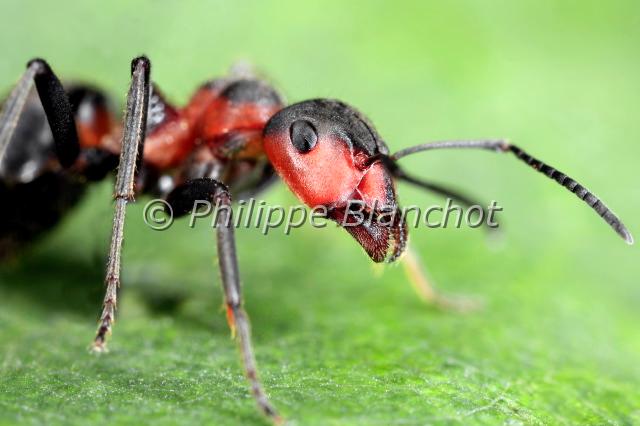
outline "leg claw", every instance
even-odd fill
[[[109,352],[105,342],[94,341],[91,346],[89,351],[93,354],[98,354],[105,353]]]
[[[472,297],[460,296],[449,296],[437,294],[434,299],[425,302],[439,309],[446,311],[450,311],[463,314],[475,312],[483,309],[485,304],[481,299]]]

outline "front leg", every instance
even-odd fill
[[[136,170],[143,150],[148,106],[149,88],[150,62],[146,57],[140,57],[132,60],[132,79],[127,99],[127,103],[124,121],[124,131],[117,177],[115,188],[115,207],[110,250],[105,281],[106,285],[106,292],[99,327],[93,344],[92,351],[101,352],[106,350],[106,336],[111,332],[111,328],[114,321],[117,301],[117,290],[120,284],[121,254],[124,235],[126,204],[134,198],[134,185]]]
[[[462,296],[450,296],[442,293],[434,286],[429,278],[424,266],[416,252],[409,245],[400,260],[403,265],[408,279],[420,299],[429,306],[439,309],[461,313],[468,313],[479,309],[483,307],[482,301]]]
[[[260,410],[276,424],[282,424],[283,420],[270,402],[258,377],[255,358],[251,340],[248,316],[243,309],[240,280],[235,243],[231,204],[231,198],[226,185],[209,178],[202,178],[188,181],[184,184],[176,188],[168,195],[167,200],[173,211],[174,216],[178,217],[192,212],[194,203],[199,200],[210,202],[217,207],[216,218],[218,259],[229,325],[234,335],[237,335],[246,376],[251,386],[251,391]]]

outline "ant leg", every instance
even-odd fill
[[[149,94],[149,87],[150,61],[145,57],[138,57],[133,60],[131,66],[132,80],[128,94],[124,122],[124,130],[118,172],[115,187],[115,208],[109,257],[105,279],[106,291],[100,323],[93,345],[92,350],[99,352],[106,350],[106,335],[110,333],[112,324],[114,320],[117,301],[117,290],[120,284],[120,272],[121,256],[126,208],[127,202],[134,199],[134,185],[136,165],[142,156],[146,125]]]
[[[0,120],[0,163],[1,163],[24,107],[31,88],[31,82],[35,81],[36,88],[55,141],[55,150],[60,164],[65,168],[70,167],[79,155],[80,149],[72,108],[67,95],[62,85],[47,63],[42,59],[36,58],[28,62],[26,70],[6,101]]]
[[[403,265],[408,279],[420,299],[428,305],[442,310],[453,311],[461,313],[467,313],[481,308],[482,304],[476,300],[464,297],[454,297],[441,294],[432,284],[424,267],[415,251],[409,246],[401,259]]]
[[[255,357],[251,341],[249,321],[246,313],[243,308],[240,279],[235,242],[231,203],[231,198],[226,185],[209,178],[201,178],[188,181],[184,184],[176,188],[168,195],[167,200],[173,211],[174,217],[178,217],[192,212],[196,201],[200,200],[215,203],[216,210],[217,245],[219,264],[227,313],[227,319],[233,335],[237,336],[246,376],[251,386],[251,391],[260,410],[276,424],[284,423],[282,419],[269,401],[258,377]]]
[[[36,72],[38,68],[36,64],[30,63],[27,67],[27,69],[13,89],[9,96],[5,101],[0,118],[0,164],[2,161],[7,147],[12,137],[25,104],[31,89],[31,85]]]

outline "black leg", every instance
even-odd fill
[[[62,85],[47,63],[41,59],[33,59],[27,65],[27,69],[17,84],[7,100],[0,121],[0,163],[3,157],[17,124],[31,88],[31,82],[35,81],[37,90],[54,138],[57,157],[61,165],[65,168],[70,167],[79,155],[80,149],[71,105]]]
[[[22,76],[15,86],[7,99],[5,100],[0,118],[0,164],[4,158],[5,153],[15,129],[29,94],[33,80],[38,68],[38,64],[30,63]]]
[[[202,200],[214,204],[218,209],[216,213],[217,240],[218,256],[227,313],[227,318],[233,333],[237,335],[245,372],[251,386],[251,391],[260,410],[276,424],[282,423],[282,419],[269,401],[259,379],[251,339],[249,322],[248,317],[242,306],[241,288],[235,243],[230,194],[226,186],[218,181],[207,178],[203,178],[189,181],[173,190],[167,197],[167,201],[172,208],[176,217],[192,212],[195,201]]]
[[[117,301],[117,292],[120,282],[121,251],[122,247],[126,208],[127,202],[134,199],[134,184],[137,158],[142,155],[145,133],[149,94],[149,86],[150,62],[146,57],[140,57],[132,60],[132,81],[127,97],[127,103],[124,121],[124,130],[118,171],[115,189],[115,208],[110,251],[105,280],[106,290],[99,327],[94,342],[93,349],[98,352],[106,350],[106,335],[110,333],[112,324],[114,320]]]

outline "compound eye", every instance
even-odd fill
[[[290,126],[290,136],[293,146],[301,153],[307,153],[316,145],[318,137],[317,132],[313,125],[307,121],[303,120],[297,120]]]

